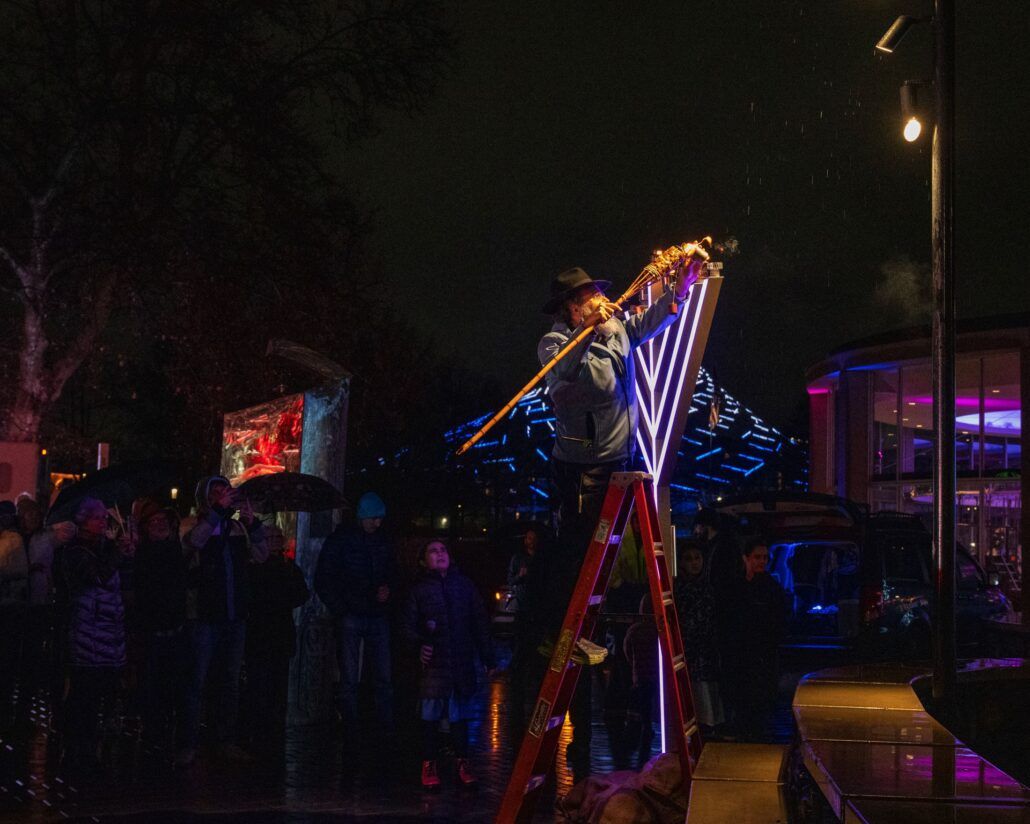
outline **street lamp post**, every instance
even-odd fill
[[[933,695],[938,701],[949,702],[954,697],[956,673],[955,617],[956,563],[955,535],[956,507],[955,422],[955,284],[953,251],[954,169],[954,0],[935,0],[933,21],[934,43],[934,85],[936,101],[936,114],[932,143],[931,179],[932,245],[932,371],[934,419],[937,432],[933,480],[935,597],[933,633]]]
[[[920,22],[931,22],[933,31],[935,117],[932,139],[931,182],[932,329],[931,340],[933,415],[936,434],[933,475],[934,528],[934,617],[932,629],[933,675],[933,697],[946,705],[954,699],[957,663],[955,636],[956,549],[955,540],[956,506],[955,421],[955,284],[953,251],[954,173],[954,0],[934,0],[933,18],[898,17],[876,45],[880,52],[892,53],[910,28]],[[919,84],[908,82],[902,88],[903,115],[907,119],[905,136],[910,142],[919,138],[919,131],[914,105]]]

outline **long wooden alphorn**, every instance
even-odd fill
[[[676,264],[687,261],[696,256],[707,262],[710,256],[704,248],[705,244],[711,245],[713,239],[707,236],[698,241],[671,247],[663,251],[656,251],[652,260],[638,275],[627,290],[613,302],[623,309],[623,304],[647,286],[665,277]],[[457,456],[461,456],[480,440],[569,353],[593,332],[595,323],[583,328],[546,362],[534,376],[483,426],[456,451]]]

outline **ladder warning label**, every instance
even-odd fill
[[[546,728],[550,715],[551,703],[540,697],[535,707],[528,730],[530,734],[536,737],[540,737]]]
[[[605,543],[607,540],[608,533],[611,526],[611,522],[602,518],[598,523],[597,529],[594,537],[594,541],[600,543]]]
[[[555,672],[561,672],[565,666],[571,653],[573,635],[571,630],[566,629],[561,634],[551,659],[550,669]]]

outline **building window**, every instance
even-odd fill
[[[1019,353],[1013,352],[989,356],[984,359],[984,382],[983,441],[984,452],[983,475],[997,475],[1020,470],[1021,413],[1019,371]]]
[[[1011,461],[1012,443],[1003,443],[1004,438],[995,438],[996,442],[985,444],[981,437],[984,400],[981,358],[962,358],[956,364],[955,440],[956,467],[960,476],[978,477],[985,473],[985,448],[995,464]],[[905,366],[901,369],[902,392],[899,403],[898,440],[900,475],[912,478],[928,477],[932,474],[935,437],[930,366],[924,364]],[[997,407],[1016,405],[1016,435],[1018,451],[1018,373],[1007,375],[1016,383],[999,391],[1014,393],[1014,401],[995,401]],[[877,372],[878,377],[890,373]]]
[[[1021,568],[1021,534],[1020,530],[1021,500],[1020,480],[1008,481],[991,481],[984,486],[984,530],[982,534],[982,543],[977,554],[989,571],[997,572],[1003,584],[1008,576],[1019,580]]]
[[[873,453],[872,459],[873,475],[875,479],[896,479],[898,470],[899,439],[898,418],[898,369],[878,370],[873,374]]]
[[[982,464],[980,457],[980,426],[979,422],[981,406],[981,358],[963,358],[956,362],[955,437],[956,470],[959,475],[975,476],[979,475]]]
[[[903,475],[914,477],[929,477],[932,473],[934,443],[930,365],[904,366],[901,370],[902,387],[900,413],[900,470]]]

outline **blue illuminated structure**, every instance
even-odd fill
[[[803,490],[807,488],[807,457],[805,444],[772,426],[731,394],[717,387],[708,372],[700,369],[669,485],[674,519],[691,514],[700,502],[755,489],[782,489]],[[551,490],[549,456],[554,440],[554,417],[544,388],[538,388],[529,393],[491,434],[459,459],[452,453],[489,418],[487,414],[455,427],[444,434],[447,450],[446,463],[451,470],[478,477],[483,485],[496,484],[499,488],[491,493],[495,501],[504,498],[504,508],[523,517],[545,518],[556,505]],[[720,409],[716,425],[709,427],[710,409],[714,400]]]

